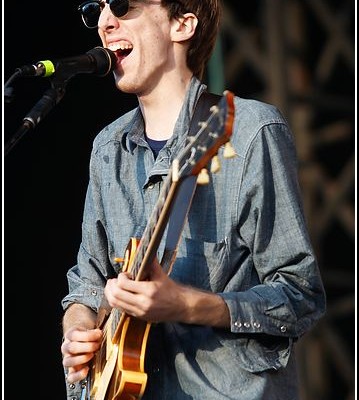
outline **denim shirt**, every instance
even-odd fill
[[[145,357],[148,380],[143,399],[200,400],[242,399],[247,400],[298,400],[295,358],[295,342],[312,328],[325,311],[326,301],[321,277],[306,226],[297,176],[297,163],[294,139],[287,122],[276,107],[256,100],[234,97],[235,112],[231,142],[237,156],[225,160],[220,149],[221,171],[210,175],[210,184],[197,186],[181,235],[177,256],[170,275],[176,281],[219,294],[227,304],[230,314],[230,330],[178,323],[158,323],[151,326]],[[99,309],[106,280],[116,276],[120,270],[114,257],[123,257],[130,238],[141,237],[160,193],[163,181],[175,156],[183,146],[196,102],[206,86],[193,77],[172,136],[155,159],[145,139],[143,118],[138,107],[106,126],[94,140],[90,163],[89,182],[85,203],[82,227],[82,239],[76,264],[67,273],[69,292],[62,301],[64,311],[71,303],[82,303],[95,310]],[[67,386],[69,399],[80,398],[80,384]]]

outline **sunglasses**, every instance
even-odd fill
[[[84,23],[87,28],[97,28],[100,15],[105,6],[106,3],[109,3],[110,9],[114,16],[119,17],[123,17],[128,13],[129,9],[129,0],[90,0],[84,2],[78,6],[78,10],[81,14],[82,19]]]
[[[129,12],[131,7],[130,4],[142,2],[143,3],[157,5],[161,5],[161,1],[145,0],[88,0],[78,5],[78,10],[81,14],[82,19],[86,27],[90,29],[98,27],[98,22],[100,15],[106,4],[109,4],[110,9],[113,15],[118,18],[125,16]],[[179,0],[170,0],[169,3],[176,4],[177,8],[174,14],[182,14],[189,11],[183,10],[183,3]]]

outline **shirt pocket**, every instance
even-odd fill
[[[173,279],[182,283],[206,290],[217,292],[223,290],[226,280],[226,274],[225,267],[228,263],[228,248],[226,239],[216,243],[198,240],[190,238],[183,238],[179,247],[178,255],[173,267],[171,274]]]

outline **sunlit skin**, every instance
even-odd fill
[[[194,14],[188,13],[179,19],[169,21],[167,11],[156,1],[150,2],[135,2],[136,6],[124,17],[118,18],[113,15],[107,3],[99,17],[98,30],[103,46],[111,49],[118,43],[126,44],[133,49],[126,57],[122,57],[121,52],[116,51],[118,60],[114,73],[116,85],[120,91],[136,94],[144,117],[146,134],[153,139],[167,139],[171,136],[192,75],[186,64],[186,54],[189,39],[193,36],[198,21]],[[117,308],[130,315],[147,321],[158,322],[174,321],[220,327],[229,327],[230,323],[228,308],[220,296],[178,284],[167,275],[157,263],[152,267],[152,274],[148,281],[133,281],[127,273],[120,273],[117,278],[108,280],[105,289],[105,294],[111,307]],[[66,312],[63,320],[64,340],[62,344],[63,364],[67,371],[67,380],[71,383],[86,378],[89,369],[88,364],[99,347],[102,335],[100,329],[95,329],[96,313],[81,304],[73,304]]]
[[[98,29],[103,46],[111,49],[114,44],[121,41],[129,43],[133,48],[130,54],[123,59],[117,51],[118,59],[117,67],[114,72],[116,86],[122,91],[136,94],[145,119],[147,135],[155,140],[168,139],[171,135],[187,89],[192,73],[187,67],[185,54],[188,46],[188,41],[193,35],[197,24],[197,20],[194,14],[188,13],[180,19],[169,21],[166,9],[160,6],[159,2],[150,2],[150,4],[137,2],[125,17],[117,18],[112,14],[108,4],[104,8],[99,18]]]

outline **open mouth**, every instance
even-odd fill
[[[127,41],[122,40],[118,42],[114,42],[108,45],[108,47],[111,51],[115,52],[117,57],[120,61],[127,57],[132,51],[133,50],[133,46],[131,43]]]

